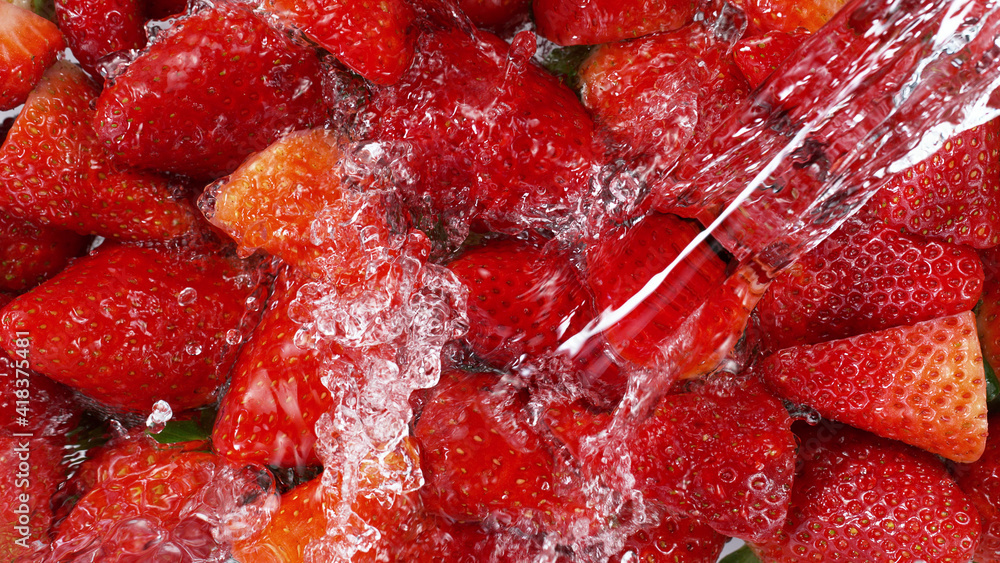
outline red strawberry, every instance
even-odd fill
[[[965,244],[978,248],[987,248],[1000,244],[1000,120],[995,119],[983,125],[965,131],[947,142],[935,154],[912,167],[890,177],[860,213],[903,232],[930,237],[958,244]]]
[[[654,32],[675,30],[692,21],[698,7],[697,3],[689,0],[668,0],[660,2],[645,0],[628,0],[624,2],[612,0],[538,0],[534,4],[534,16],[540,34],[560,45],[585,45],[605,43],[646,35]]]
[[[66,62],[58,62],[49,70],[24,107],[0,150],[0,205],[13,216],[42,225],[50,224],[80,233],[141,240],[159,240],[175,238],[190,231],[196,220],[192,207],[173,199],[178,187],[175,183],[157,176],[124,170],[110,162],[111,154],[97,142],[91,123],[94,114],[91,105],[97,95],[97,88],[78,67]]]
[[[147,38],[141,0],[56,0],[55,5],[56,18],[60,29],[65,35],[70,48],[83,68],[95,77],[100,77],[99,64],[103,57],[122,51],[142,49],[145,45]]]
[[[554,563],[571,563],[577,559],[553,546],[545,544],[544,538],[520,533],[516,530],[466,523],[458,523],[438,518],[427,522],[420,532],[409,544],[402,546],[394,561],[405,561],[409,563],[480,563],[486,561],[501,563],[515,563],[527,561],[544,561]]]
[[[644,160],[665,171],[675,164],[693,140],[701,139],[715,128],[723,118],[741,104],[748,91],[747,84],[728,53],[729,45],[717,40],[700,24],[693,24],[677,31],[650,35],[639,39],[604,45],[596,49],[580,68],[581,94],[584,105],[594,114],[597,121],[612,131],[616,140],[624,145],[622,152],[626,158]]]
[[[69,432],[77,428],[83,408],[75,402],[71,389],[31,369],[31,358],[27,340],[15,341],[14,354],[10,356],[0,351],[0,429],[33,436],[64,439]]]
[[[4,508],[0,513],[0,557],[5,561],[39,561],[51,540],[49,533],[53,523],[52,497],[67,473],[67,466],[62,463],[63,453],[61,445],[64,441],[63,437],[28,437],[18,429],[12,432],[6,427],[0,430],[0,502]],[[33,415],[41,417],[41,413],[37,412]]]
[[[3,347],[11,354],[17,353],[17,338],[29,338],[31,367],[112,407],[147,414],[155,401],[166,400],[175,411],[211,403],[233,364],[247,314],[245,301],[256,289],[253,275],[244,265],[222,255],[203,255],[190,251],[121,246],[103,248],[77,262],[52,279],[9,304],[0,315],[0,333]]]
[[[969,464],[956,464],[954,471],[959,486],[968,495],[979,514],[982,527],[982,539],[975,554],[974,560],[978,563],[1000,563],[1000,447],[1000,417],[993,416],[989,423],[989,436],[984,453],[976,462]]]
[[[322,479],[318,477],[296,487],[282,495],[279,509],[272,515],[268,524],[254,537],[237,541],[234,546],[233,554],[240,563],[305,563],[306,548],[310,543],[326,535],[327,519],[323,506],[323,494]]]
[[[63,269],[71,259],[83,253],[88,243],[87,239],[74,233],[49,227],[39,227],[27,222],[18,220],[0,209],[0,290],[5,291],[20,292],[32,288]]]
[[[1000,248],[983,253],[984,266],[987,270],[986,279],[982,296],[976,316],[977,330],[983,354],[983,359],[995,372],[1000,366],[1000,278],[998,274],[996,259]]]
[[[477,27],[499,33],[512,29],[528,20],[531,14],[532,2],[528,0],[458,0],[457,5]]]
[[[832,430],[827,426],[797,430],[803,445],[800,455],[802,463],[795,479],[788,519],[782,528],[770,537],[750,544],[763,563],[814,561],[968,562],[972,557],[980,536],[979,518],[973,505],[936,458],[906,445],[883,439],[846,427]]]
[[[47,68],[55,62],[58,55],[67,45],[61,32],[53,23],[30,11],[4,1],[0,6],[0,111],[12,109],[24,103],[30,92],[39,81]]]
[[[288,131],[325,122],[326,115],[321,92],[323,69],[314,50],[296,43],[267,24],[245,4],[229,3],[201,9],[175,22],[173,26],[159,34],[154,42],[105,88],[97,102],[96,126],[98,137],[126,163],[136,167],[181,173],[201,178],[219,176],[233,171],[246,156],[263,148]]]
[[[801,43],[804,33],[789,33],[778,31],[771,31],[762,35],[744,38],[737,42],[733,54],[734,62],[744,74],[751,88],[756,88],[769,76],[775,71],[779,64],[789,57]]]
[[[897,439],[956,461],[971,462],[981,457],[986,440],[986,383],[972,311],[960,314],[814,345],[803,345],[784,349],[766,358],[754,370],[780,397],[811,407],[825,417],[847,423],[885,437]]]
[[[810,32],[814,32],[833,17],[848,1],[843,0],[744,0],[743,6],[749,21],[755,27],[764,31],[777,31],[791,33],[803,30]]]
[[[346,154],[350,147],[343,138],[324,128],[289,134],[250,158],[235,172],[209,189],[204,197],[206,213],[210,220],[229,234],[245,249],[261,248],[314,275],[349,282],[363,277],[371,259],[388,244],[390,237],[387,212],[378,193],[361,191],[371,183],[351,177],[345,168]]]
[[[414,10],[404,0],[382,0],[377,6],[364,3],[341,2],[336,0],[267,0],[265,6],[282,20],[300,29],[318,44],[332,53],[347,66],[365,78],[379,84],[392,84],[399,80],[410,64],[414,55],[416,31]]]
[[[603,149],[594,137],[594,125],[571,90],[529,60],[534,50],[534,37],[519,33],[512,46],[485,32],[470,34],[454,30],[429,32],[421,36],[414,63],[398,84],[377,90],[363,116],[371,138],[382,143],[398,160],[397,182],[407,203],[429,217],[423,222],[431,225],[436,214],[453,221],[473,219],[489,231],[517,231],[531,225],[549,226],[570,212],[587,192],[590,179],[603,158]]]
[[[473,353],[499,367],[509,367],[527,357],[534,357],[553,349],[567,337],[579,331],[594,315],[593,306],[570,262],[563,256],[514,239],[493,240],[469,249],[448,266],[469,289],[469,331],[466,336]]]
[[[653,213],[628,228],[620,228],[604,234],[597,244],[587,249],[587,279],[599,310],[620,309],[655,276],[668,267],[700,231],[695,225],[672,215]],[[637,363],[651,365],[663,353],[659,347],[703,301],[705,297],[725,281],[726,263],[706,243],[700,243],[669,275],[665,283],[660,284],[649,297],[636,304],[635,308],[605,331],[608,339],[621,355]]]
[[[670,513],[687,515],[706,523],[721,534],[747,539],[766,537],[783,523],[790,492],[794,463],[795,441],[790,429],[792,421],[779,401],[761,390],[759,384],[718,379],[711,383],[696,385],[692,391],[665,395],[648,418],[618,424],[609,432],[610,417],[593,413],[578,406],[550,409],[545,416],[553,432],[584,465],[591,475],[601,477],[611,488],[634,487],[649,501],[664,506]],[[604,439],[596,449],[588,437],[600,436]]]
[[[143,12],[148,19],[153,20],[166,20],[173,17],[182,15],[186,10],[188,4],[187,0],[143,0]]]
[[[331,411],[334,402],[329,390],[320,379],[325,376],[334,377],[331,364],[324,362],[336,356],[340,347],[332,344],[319,350],[297,346],[296,334],[301,325],[290,318],[289,308],[303,282],[285,269],[279,277],[274,292],[260,323],[243,348],[233,370],[229,387],[221,402],[212,437],[214,449],[229,459],[240,462],[291,468],[321,464],[314,447],[317,439],[315,428],[320,416]],[[351,378],[352,365],[344,359],[343,372],[335,375]]]
[[[90,471],[94,482],[62,524],[46,561],[88,560],[97,561],[135,561],[224,562],[230,550],[229,532],[226,527],[260,510],[270,493],[258,470],[228,464],[225,460],[209,452],[190,450],[186,445],[162,446],[140,434],[122,440],[108,448]]]
[[[627,538],[622,552],[609,559],[609,563],[619,563],[630,561],[654,563],[660,561],[678,563],[716,563],[727,539],[707,525],[694,519],[662,514],[658,524],[644,528]]]
[[[983,286],[983,269],[975,252],[968,248],[906,236],[888,228],[850,219],[818,246],[806,254],[781,274],[770,286],[755,311],[761,336],[760,345],[768,352],[798,344],[811,344],[901,325],[905,325],[971,310],[979,299]]]
[[[581,500],[567,496],[561,473],[551,451],[541,437],[523,421],[523,400],[516,395],[490,392],[497,379],[489,374],[466,375],[452,372],[444,375],[420,414],[413,432],[420,444],[422,455],[422,467],[427,484],[422,491],[426,506],[434,513],[462,522],[474,522],[496,517],[516,528],[534,531],[541,529],[558,532],[566,530],[575,519],[583,517]]]

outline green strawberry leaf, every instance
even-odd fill
[[[181,420],[172,419],[168,421],[159,433],[147,432],[153,439],[162,444],[172,444],[193,441],[205,441],[210,439],[215,418],[217,413],[214,409],[208,408],[202,410],[197,418]]]
[[[575,89],[578,85],[578,72],[581,65],[593,50],[593,46],[581,45],[555,48],[545,54],[541,64],[545,68],[567,85]]]
[[[986,381],[986,395],[988,406],[994,407],[990,410],[994,410],[998,407],[1000,407],[1000,401],[996,401],[1000,395],[1000,381],[998,381],[994,368],[984,359],[983,363]]]
[[[760,561],[752,551],[745,545],[738,550],[730,554],[721,560],[720,563],[760,563]]]

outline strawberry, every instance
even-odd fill
[[[53,225],[79,233],[138,240],[162,240],[176,238],[190,231],[195,224],[194,209],[174,199],[174,193],[179,189],[176,183],[157,176],[125,170],[111,162],[111,154],[97,142],[91,123],[94,114],[91,105],[97,95],[96,87],[78,66],[59,61],[49,69],[19,115],[0,150],[0,206],[13,216],[41,225]]]
[[[18,292],[32,288],[63,269],[71,259],[83,253],[88,243],[87,239],[74,233],[49,227],[40,227],[24,221],[19,221],[0,209],[0,290]]]
[[[593,123],[571,90],[529,60],[534,50],[534,37],[528,33],[519,34],[511,46],[486,32],[431,31],[420,37],[414,63],[398,84],[376,90],[368,107],[360,114],[369,138],[382,144],[396,160],[398,189],[405,200],[430,226],[435,218],[472,222],[475,228],[514,233],[528,226],[551,226],[570,212],[587,192],[590,178],[603,160],[604,150],[594,135]]]
[[[13,109],[24,103],[30,92],[42,77],[45,70],[55,62],[58,55],[67,45],[61,32],[53,23],[30,11],[4,1],[0,6],[0,111]]]
[[[51,540],[49,533],[53,523],[53,512],[50,502],[60,483],[66,476],[67,466],[62,463],[62,437],[28,437],[19,430],[10,431],[8,426],[0,430],[0,500],[4,509],[0,514],[0,556],[5,561],[38,561]]]
[[[2,346],[12,355],[17,352],[18,338],[29,338],[30,367],[113,408],[147,414],[156,400],[166,400],[175,411],[211,403],[233,364],[247,317],[245,301],[255,290],[254,276],[244,265],[221,254],[207,255],[191,251],[112,245],[83,258],[52,279],[8,304],[0,315]]]
[[[1000,120],[995,119],[987,123],[968,130],[947,141],[936,153],[912,167],[889,177],[860,213],[864,216],[904,232],[980,248],[987,248],[1000,244]]]
[[[616,140],[624,146],[621,153],[628,159],[641,158],[643,162],[665,170],[675,164],[691,142],[710,133],[728,113],[741,104],[748,91],[747,84],[728,51],[729,45],[713,38],[711,31],[699,24],[692,24],[679,30],[600,46],[585,60],[580,69],[581,95],[584,104],[595,116],[596,121],[611,130]]]
[[[410,64],[414,55],[416,31],[414,10],[404,0],[382,0],[377,7],[362,3],[346,3],[333,0],[267,0],[264,5],[281,20],[301,30],[319,45],[332,53],[349,68],[369,80],[378,84],[392,84],[399,80]]]
[[[308,544],[326,535],[327,518],[323,508],[323,492],[322,479],[318,477],[296,487],[282,495],[279,508],[272,516],[267,525],[254,538],[237,541],[234,546],[233,555],[242,563],[304,563],[306,559],[306,549]]]
[[[21,434],[28,434],[34,437],[62,438],[78,427],[83,408],[75,402],[71,389],[32,370],[29,350],[25,347],[16,347],[14,355],[10,356],[0,352],[0,428]]]
[[[630,0],[623,2],[608,0],[537,0],[533,5],[535,20],[540,34],[560,45],[585,45],[607,43],[624,39],[639,37],[655,32],[676,30],[693,20],[698,6],[696,2],[685,0],[669,0],[661,2],[653,2],[646,0]]]
[[[744,74],[751,89],[758,87],[769,76],[775,71],[779,64],[789,57],[801,43],[805,33],[788,33],[780,31],[770,31],[765,34],[741,39],[736,44],[733,53],[734,62]]]
[[[349,147],[341,136],[324,129],[313,129],[288,135],[250,158],[235,172],[209,189],[202,200],[209,220],[229,234],[245,249],[262,248],[295,266],[325,277],[350,282],[363,277],[369,262],[390,237],[387,213],[378,192],[364,193],[371,181],[353,179],[345,168]]]
[[[754,371],[778,395],[792,402],[806,405],[825,417],[856,426],[882,436],[899,440],[956,461],[971,462],[981,457],[986,440],[986,383],[972,311],[960,314],[813,345],[801,345],[778,351],[759,363]]]
[[[529,19],[531,14],[532,2],[528,0],[458,0],[457,5],[466,16],[479,28],[497,33],[501,33],[515,28]]]
[[[692,389],[663,396],[648,417],[612,426],[610,416],[592,412],[576,404],[566,407],[554,406],[544,416],[553,433],[583,464],[586,471],[616,489],[635,487],[649,501],[674,514],[686,515],[706,523],[719,533],[744,539],[766,537],[784,521],[794,466],[795,441],[790,429],[792,421],[781,403],[752,381],[741,382],[727,378],[718,378],[706,384],[695,384]],[[596,435],[604,438],[595,449],[593,439]]]
[[[187,0],[145,0],[142,2],[143,8],[143,12],[148,19],[153,20],[165,20],[184,14],[188,4]]]
[[[843,6],[847,4],[847,0],[810,0],[806,1],[796,0],[744,0],[743,7],[749,21],[753,26],[764,31],[776,31],[791,33],[803,30],[810,32],[814,32],[833,17]]]
[[[552,453],[538,434],[522,419],[524,403],[517,395],[490,392],[497,378],[488,374],[468,375],[453,372],[444,374],[421,412],[413,431],[422,452],[421,466],[428,484],[421,491],[428,511],[462,522],[475,522],[490,518],[499,518],[516,528],[534,531],[564,532],[576,519],[585,517],[580,500],[569,497],[560,482],[564,477]]]
[[[804,445],[800,452],[801,466],[796,475],[788,518],[783,527],[768,538],[750,544],[763,563],[814,561],[881,561],[966,562],[971,559],[980,536],[979,518],[973,505],[936,458],[914,448],[846,427],[822,425],[797,429],[797,434]]]
[[[978,460],[970,464],[955,464],[954,471],[958,485],[969,496],[979,515],[982,526],[982,538],[976,551],[974,559],[977,563],[997,563],[1000,559],[1000,492],[1000,435],[1000,418],[994,416],[990,418],[988,430],[989,436],[984,453]]]
[[[997,258],[1000,248],[982,253],[984,267],[987,271],[982,297],[976,315],[977,331],[981,345],[984,361],[995,372],[1000,366],[1000,281]]]
[[[696,226],[680,218],[666,214],[651,214],[627,228],[618,228],[604,234],[596,244],[586,250],[587,278],[598,308],[606,313],[620,309],[655,276],[668,267],[700,231]],[[702,302],[705,297],[725,281],[726,263],[707,244],[701,243],[670,273],[667,282],[661,284],[645,299],[638,303],[632,311],[623,311],[624,315],[606,331],[608,339],[620,354],[631,361],[646,365],[654,364],[662,353],[659,347]]]
[[[259,511],[269,496],[270,479],[264,479],[259,470],[231,465],[210,452],[193,450],[187,443],[163,447],[146,436],[133,434],[120,438],[105,450],[89,471],[94,482],[60,526],[47,561],[87,560],[98,561],[144,561],[224,562],[231,548],[227,527]]]
[[[430,520],[409,544],[402,546],[395,560],[411,563],[478,563],[486,561],[501,563],[513,563],[525,561],[544,561],[554,563],[571,563],[575,560],[568,551],[562,550],[557,546],[546,545],[542,537],[521,534],[514,530],[501,528],[496,530],[479,524],[457,523],[443,519]]]
[[[176,21],[172,27],[158,34],[156,40],[104,89],[97,101],[95,123],[98,137],[126,164],[141,168],[175,172],[201,178],[212,178],[231,172],[247,155],[262,149],[288,131],[325,122],[321,88],[323,70],[315,50],[296,43],[273,28],[247,6],[236,2],[204,7]]]
[[[704,523],[694,519],[662,514],[658,524],[643,528],[626,539],[623,551],[610,559],[608,563],[621,563],[629,561],[647,562],[668,561],[676,563],[714,563],[718,561],[727,538],[720,534]]]
[[[147,38],[142,6],[140,0],[56,0],[55,5],[56,20],[70,47],[82,67],[94,77],[101,77],[99,66],[104,57],[122,51],[142,49],[145,45]]]
[[[321,464],[314,447],[317,439],[315,428],[320,416],[331,411],[335,402],[320,377],[352,377],[352,364],[343,362],[337,364],[345,373],[336,373],[326,361],[337,356],[341,347],[331,344],[320,349],[303,348],[296,344],[296,334],[301,326],[290,318],[289,308],[303,283],[285,268],[279,276],[272,296],[259,325],[241,351],[233,370],[229,387],[221,402],[212,437],[213,445],[217,452],[233,461],[291,468]]]
[[[578,277],[566,257],[514,239],[498,239],[468,249],[448,266],[469,289],[469,331],[466,338],[473,352],[478,356],[499,367],[510,367],[525,357],[534,357],[553,349],[565,338],[579,331],[594,315],[593,306]]]
[[[799,344],[811,344],[970,311],[976,304],[983,289],[984,272],[974,251],[969,248],[907,236],[881,225],[866,225],[863,221],[852,218],[817,246],[779,275],[756,308],[761,347],[767,352]]]

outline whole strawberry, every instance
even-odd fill
[[[120,245],[100,248],[93,254],[80,260],[49,281],[12,301],[0,314],[0,338],[8,354],[17,354],[19,339],[28,338],[30,367],[111,407],[146,414],[157,400],[166,400],[175,411],[211,403],[232,366],[247,320],[246,300],[257,289],[255,275],[235,259],[218,254],[208,255],[186,250],[171,250]]]
[[[137,50],[145,46],[147,39],[142,0],[60,0],[55,3],[56,18],[61,31],[66,35],[69,46],[83,68],[96,78],[101,77],[99,65],[103,57],[122,51]]]
[[[978,563],[995,563],[1000,562],[1000,501],[1000,447],[1000,417],[993,416],[989,423],[989,436],[984,453],[977,461],[969,464],[954,464],[953,472],[960,487],[967,494],[978,511],[982,525],[982,539],[976,551],[974,560]]]
[[[41,227],[25,221],[19,220],[0,210],[0,290],[18,292],[24,291],[37,285],[63,269],[71,259],[81,255],[86,248],[89,239],[72,232],[47,226]]]
[[[65,436],[46,436],[28,437],[23,428],[17,429],[2,427],[0,431],[0,500],[4,508],[0,513],[0,558],[7,562],[39,561],[51,540],[50,533],[54,520],[52,499],[60,483],[65,479],[68,468],[62,461]],[[43,412],[33,412],[33,416],[41,418]]]
[[[321,88],[322,67],[315,50],[297,43],[273,27],[243,3],[226,3],[204,7],[185,16],[164,32],[105,89],[97,101],[96,127],[98,136],[124,162],[135,167],[181,173],[200,178],[213,178],[233,171],[246,156],[263,148],[288,131],[325,122]]]
[[[689,0],[670,0],[658,2],[647,0],[627,0],[623,2],[611,0],[539,0],[532,5],[540,34],[560,45],[586,45],[607,43],[619,40],[640,37],[654,32],[675,30],[690,22],[694,17],[698,4]]]

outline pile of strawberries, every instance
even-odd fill
[[[721,147],[744,111],[769,112],[768,131],[791,139],[815,100],[757,95],[809,56],[812,39],[846,45],[827,79],[835,89],[877,27],[875,9],[839,1],[383,0],[376,3],[323,0],[56,0],[54,6],[0,2],[0,110],[17,114],[0,125],[0,559],[14,561],[464,562],[717,561],[729,537],[743,540],[742,561],[1000,562],[1000,418],[988,416],[1000,388],[992,368],[1000,363],[1000,120],[960,131],[925,161],[874,181],[867,203],[795,260],[746,259],[746,248],[771,250],[755,215],[735,216],[741,228],[707,238],[704,231],[730,202],[692,164]],[[818,168],[844,138],[790,157],[797,169]],[[868,92],[874,108],[895,79],[888,71]],[[796,186],[771,186],[775,206],[796,194]],[[975,25],[984,3],[969,0],[964,22]]]

